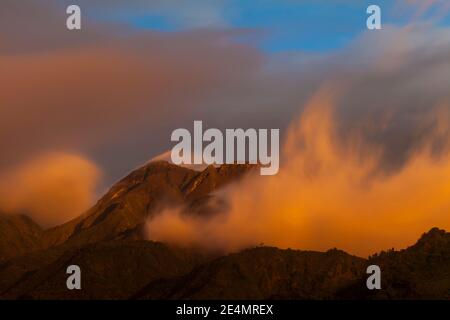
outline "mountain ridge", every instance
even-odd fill
[[[354,256],[336,248],[323,252],[263,247],[250,248],[223,256],[215,256],[191,249],[178,248],[158,242],[135,240],[104,241],[63,250],[59,247],[13,259],[5,263],[0,263],[0,299],[194,299],[378,299],[450,299],[450,233],[432,228],[412,246],[398,251],[392,250],[382,252],[366,259]],[[65,267],[70,264],[79,264],[83,272],[83,290],[73,291],[65,289]],[[368,290],[365,282],[367,278],[366,267],[372,264],[378,264],[382,271],[382,290]]]

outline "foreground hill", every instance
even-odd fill
[[[170,279],[163,279],[150,283],[136,294],[133,298],[144,299],[450,299],[450,234],[436,228],[424,234],[415,245],[403,250],[383,252],[372,257],[367,260],[349,255],[342,251],[334,249],[325,253],[291,250],[281,250],[274,248],[255,248],[217,259],[196,268],[186,275]],[[366,267],[373,264],[379,265],[382,271],[382,290],[368,290],[366,286]]]
[[[309,251],[291,250],[284,250],[268,247],[261,247],[243,251],[239,253],[221,257],[198,267],[186,275],[171,279],[162,279],[152,282],[137,293],[133,298],[144,299],[328,299],[336,297],[337,292],[357,282],[364,272],[367,261],[338,250],[331,250],[325,253]]]
[[[416,244],[404,250],[383,252],[368,259],[359,258],[336,249],[320,252],[262,247],[251,248],[238,253],[216,257],[191,250],[175,248],[159,243],[129,240],[102,242],[65,250],[60,247],[14,259],[0,265],[0,299],[151,299],[450,299],[450,233],[437,229],[433,229],[421,237]],[[69,264],[78,264],[82,270],[82,291],[71,291],[66,289],[65,284],[67,277],[65,270]],[[369,291],[366,286],[366,267],[371,264],[380,265],[382,272],[382,290]]]
[[[170,248],[160,243],[145,241],[108,241],[65,250],[57,248],[15,259],[0,265],[0,299],[125,299],[142,287],[143,283],[150,282],[161,277],[172,277],[187,273],[194,267],[208,258],[204,255],[193,251]],[[66,267],[72,264],[78,264],[82,271],[82,290],[68,290],[66,286]]]

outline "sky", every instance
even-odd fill
[[[444,133],[436,136],[434,110],[449,99],[450,67],[450,3],[445,0],[263,0],[259,1],[217,0],[155,0],[151,1],[89,0],[62,1],[40,0],[2,0],[0,6],[0,182],[0,211],[35,212],[34,217],[45,225],[54,225],[77,215],[90,205],[116,181],[134,169],[171,148],[170,135],[175,128],[191,128],[193,120],[203,120],[206,127],[225,128],[279,128],[283,139],[311,97],[326,84],[335,83],[352,86],[337,104],[337,134],[343,142],[357,131],[366,145],[382,149],[382,156],[375,170],[391,175],[404,167],[413,152],[425,144],[431,144],[434,155],[438,156],[446,150]],[[77,3],[82,9],[82,31],[69,31],[65,28],[66,6]],[[368,4],[378,4],[382,11],[383,30],[368,31],[366,25]],[[52,201],[52,211],[44,215],[45,204]],[[73,192],[55,193],[62,188],[72,188]],[[49,179],[43,178],[41,172],[48,172]]]
[[[440,20],[439,24],[446,25],[450,24],[450,18],[446,16],[440,17],[442,13],[440,5],[445,1],[401,1],[383,0],[379,1],[359,0],[337,0],[333,1],[321,0],[263,0],[255,2],[238,0],[222,1],[161,1],[161,4],[149,5],[150,10],[142,10],[146,5],[133,7],[123,6],[111,9],[100,7],[91,15],[95,18],[119,22],[130,25],[138,29],[158,30],[164,32],[171,32],[195,28],[237,28],[259,30],[263,35],[257,45],[267,53],[302,50],[306,51],[319,52],[334,50],[345,46],[366,30],[366,21],[367,17],[364,13],[369,5],[374,4],[379,5],[383,10],[383,22],[387,24],[394,24],[403,25],[414,19],[429,19]]]

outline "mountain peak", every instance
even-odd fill
[[[156,214],[165,207],[183,205],[189,206],[195,202],[195,213],[208,208],[208,198],[212,192],[239,178],[252,167],[247,165],[223,166],[219,167],[209,166],[200,172],[173,164],[163,160],[152,161],[133,171],[115,184],[109,190],[94,206],[81,216],[61,226],[53,228],[45,233],[43,237],[43,248],[63,243],[74,244],[76,245],[114,239],[143,239],[142,227],[149,216]]]

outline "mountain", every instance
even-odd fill
[[[177,248],[166,244],[144,240],[142,229],[147,218],[158,213],[163,207],[183,205],[186,214],[208,215],[226,205],[216,191],[252,172],[255,166],[243,165],[225,165],[218,168],[211,166],[200,172],[159,161],[150,163],[134,171],[114,185],[93,207],[79,217],[63,225],[45,231],[25,216],[0,215],[0,299],[233,299],[450,299],[450,233],[435,228],[426,233],[411,247],[398,251],[391,250],[374,255],[367,259],[356,257],[336,249],[320,252],[262,247],[251,248],[224,256],[188,249]],[[66,267],[72,264],[80,265],[82,272],[82,290],[69,291],[66,287]],[[380,265],[382,272],[382,290],[368,290],[366,286],[366,267],[372,264]]]
[[[147,218],[167,206],[185,205],[195,213],[207,209],[215,196],[213,192],[230,183],[237,181],[245,174],[250,172],[256,166],[248,165],[224,165],[218,168],[211,166],[200,172],[170,164],[164,160],[150,163],[134,171],[114,185],[94,206],[81,216],[60,226],[43,231],[26,216],[1,216],[0,225],[0,291],[9,296],[21,288],[31,291],[29,286],[34,287],[34,279],[47,279],[41,273],[54,264],[61,263],[70,252],[82,251],[93,244],[96,258],[102,259],[106,246],[95,247],[96,244],[114,243],[117,247],[117,254],[125,250],[130,241],[136,241],[135,246],[142,249],[144,254],[153,250],[157,247],[148,247],[148,242],[144,241],[143,227]],[[172,270],[172,263],[184,265],[188,268],[189,264],[169,259],[157,262],[165,269]],[[99,266],[104,265],[105,261],[100,259]],[[191,257],[195,260],[198,252]],[[132,261],[137,260],[133,257],[128,258]],[[31,282],[23,281],[29,278]],[[158,271],[159,275],[165,274]],[[16,290],[11,290],[12,285]]]
[[[64,243],[68,245],[80,245],[104,240],[143,239],[142,228],[147,218],[167,206],[177,206],[181,204],[200,207],[205,205],[212,192],[233,181],[237,180],[244,174],[252,170],[253,165],[224,165],[218,168],[211,166],[200,172],[171,164],[165,161],[157,161],[148,164],[134,171],[116,184],[89,210],[81,216],[61,226],[56,227],[45,232],[41,240],[41,247],[46,248]]]
[[[43,230],[35,223],[31,219],[24,215],[8,215],[0,213],[0,262],[4,261],[13,256],[23,254],[26,252],[37,248],[39,240],[43,233]]]

